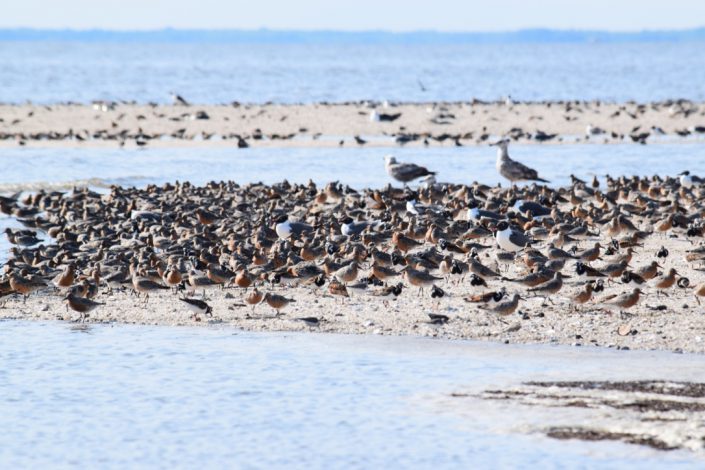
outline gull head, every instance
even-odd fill
[[[389,165],[397,163],[396,158],[392,155],[386,155],[384,158],[386,166],[387,165]]]
[[[503,138],[495,142],[488,145],[492,146],[496,146],[502,149],[507,149],[508,146],[510,141],[508,138]]]

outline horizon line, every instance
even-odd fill
[[[0,27],[0,41],[15,40],[81,40],[98,42],[107,41],[151,40],[175,42],[309,42],[322,39],[348,42],[499,42],[601,42],[705,40],[705,25],[696,28],[674,29],[647,29],[628,31],[570,28],[564,29],[537,27],[498,31],[443,31],[431,29],[396,31],[379,29],[359,30],[316,29],[228,28],[207,29],[201,28],[179,28],[169,27],[153,29],[58,28]]]

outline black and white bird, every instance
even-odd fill
[[[299,237],[303,233],[308,233],[313,231],[313,226],[299,222],[291,222],[285,214],[278,219],[275,226],[275,230],[280,239],[284,240],[288,239],[292,236]]]
[[[509,139],[503,139],[493,144],[489,144],[498,147],[497,156],[496,167],[499,174],[513,183],[519,181],[536,181],[548,183],[549,181],[539,177],[537,171],[528,167],[521,163],[511,159],[508,154]]]
[[[428,170],[427,168],[411,163],[403,163],[397,162],[396,158],[392,155],[388,155],[384,157],[385,159],[385,168],[388,174],[399,182],[406,183],[418,178],[424,177],[428,175],[434,175],[437,173]]]
[[[605,130],[599,127],[588,124],[586,128],[586,129],[585,133],[587,137],[601,135],[606,133]]]
[[[380,222],[361,221],[355,222],[351,217],[347,217],[342,220],[341,227],[341,233],[346,236],[354,236],[359,235],[368,227],[376,228],[379,224],[380,226]]]
[[[690,171],[686,170],[679,174],[680,178],[680,182],[681,186],[688,188],[692,187],[696,184],[702,184],[704,180],[697,176],[690,174]]]
[[[208,305],[205,301],[193,298],[184,297],[180,297],[179,300],[185,303],[185,306],[195,314],[199,314],[212,315],[212,307]]]
[[[190,103],[186,101],[183,97],[174,92],[171,92],[171,94],[172,100],[174,105],[179,105],[188,106],[191,104]]]
[[[510,252],[517,252],[532,244],[533,240],[525,235],[524,233],[510,226],[508,222],[502,221],[497,224],[495,237],[497,244],[504,250]]]
[[[477,202],[473,200],[468,204],[468,208],[467,215],[468,220],[477,221],[481,220],[483,218],[487,219],[498,220],[503,216],[496,212],[479,208]]]
[[[527,213],[531,215],[534,219],[540,219],[547,216],[550,216],[552,210],[548,208],[537,202],[533,201],[526,201],[522,199],[518,199],[511,207],[511,209],[517,211],[522,214],[526,215]]]
[[[372,110],[370,114],[370,120],[373,122],[392,122],[401,117],[401,113],[396,113],[390,114],[377,112],[377,110]]]

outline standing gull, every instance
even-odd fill
[[[403,163],[397,162],[396,158],[390,154],[385,157],[385,168],[388,174],[398,181],[404,183],[429,175],[435,175],[436,173],[428,170],[427,168],[411,163]]]
[[[549,181],[539,177],[537,171],[528,167],[521,163],[511,159],[508,154],[509,139],[503,139],[491,145],[498,146],[496,167],[499,174],[513,183],[519,181],[538,181],[548,183]]]

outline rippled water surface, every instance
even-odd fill
[[[7,42],[0,42],[0,102],[22,102],[28,100],[43,103],[105,99],[168,102],[170,90],[175,90],[194,102],[204,103],[249,102],[293,102],[338,101],[366,99],[416,101],[496,99],[509,94],[520,100],[567,99],[638,100],[643,101],[673,98],[705,99],[705,56],[702,42],[599,44],[386,44],[210,44],[47,42]]]
[[[698,468],[696,456],[683,452],[660,452],[622,444],[557,442],[537,435],[521,436],[490,432],[490,420],[510,417],[487,417],[478,411],[477,421],[438,411],[434,400],[462,387],[482,388],[535,378],[566,377],[694,377],[705,364],[700,356],[550,347],[510,346],[410,338],[365,337],[311,334],[253,334],[228,329],[112,326],[94,326],[79,331],[66,324],[12,321],[0,323],[0,463],[3,468],[89,467],[94,468],[285,468],[473,468],[479,466],[514,467],[518,464],[546,468],[642,468],[664,464],[678,468]]]

